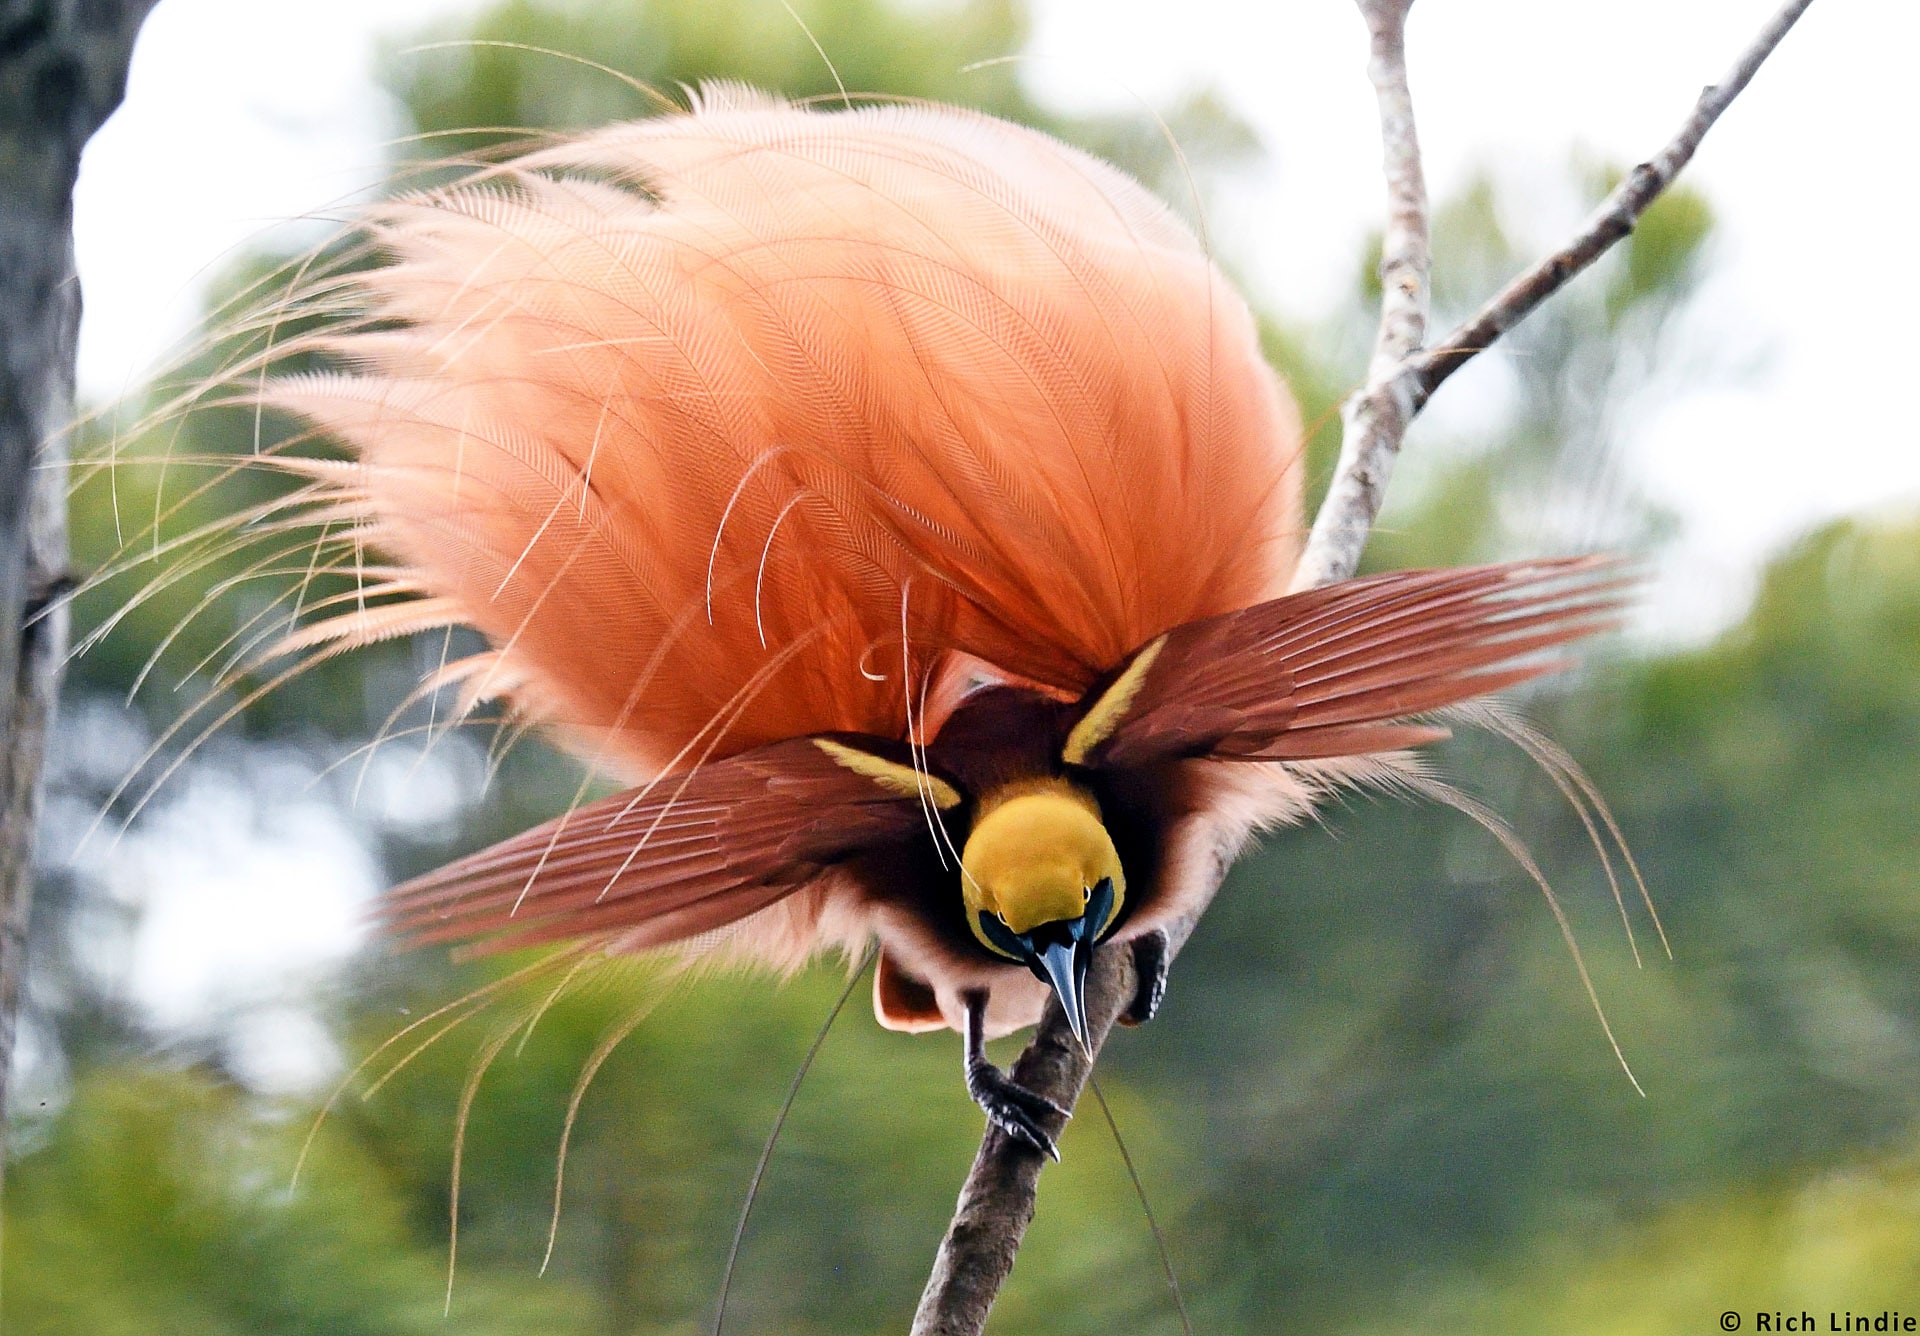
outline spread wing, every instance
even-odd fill
[[[472,940],[482,952],[618,931],[629,950],[661,945],[725,926],[784,897],[830,865],[853,855],[925,835],[930,810],[960,804],[960,792],[939,776],[915,771],[907,747],[876,738],[829,734],[779,741],[594,803],[401,885],[387,899],[382,916],[409,944]]]
[[[1327,586],[1178,627],[1136,651],[1103,687],[1089,694],[1092,703],[1070,733],[1063,754],[1068,762],[1097,768],[1134,766],[1198,756],[1255,760],[1304,760],[1394,750],[1444,738],[1446,729],[1403,722],[1413,716],[1504,688],[1565,665],[1541,652],[1616,624],[1621,591],[1631,583],[1612,559],[1587,557],[1444,570],[1399,572]]]

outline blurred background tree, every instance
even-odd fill
[[[1526,702],[1595,774],[1652,883],[1677,953],[1636,972],[1587,837],[1546,779],[1500,741],[1462,736],[1442,763],[1520,827],[1564,897],[1646,1100],[1613,1065],[1546,908],[1492,841],[1454,813],[1358,799],[1246,861],[1185,954],[1163,1016],[1110,1051],[1102,1080],[1167,1235],[1199,1330],[1697,1332],[1724,1308],[1870,1308],[1911,1302],[1920,1248],[1920,988],[1909,968],[1920,934],[1920,519],[1837,523],[1777,558],[1747,618],[1710,643],[1672,651],[1623,646]],[[99,429],[120,467],[89,473],[74,497],[78,561],[128,569],[82,605],[79,623],[106,631],[74,665],[50,804],[3,1291],[16,1332],[439,1332],[457,1113],[469,1092],[453,1330],[604,1333],[692,1331],[707,1325],[745,1184],[790,1078],[843,983],[828,967],[781,987],[730,978],[671,988],[637,964],[558,997],[471,1089],[476,1055],[551,998],[551,982],[521,981],[420,1053],[397,1043],[324,1124],[296,1189],[286,1183],[329,1084],[398,1030],[506,971],[370,949],[332,971],[227,995],[188,1017],[156,1014],[137,987],[164,908],[147,893],[158,859],[252,859],[263,846],[341,848],[312,877],[368,886],[521,828],[565,806],[577,772],[532,739],[420,738],[434,707],[405,697],[445,642],[387,644],[251,698],[221,670],[349,580],[278,548],[269,522],[225,542],[197,528],[277,493],[245,465],[257,424],[239,409],[169,412],[167,385]],[[1675,377],[1737,374],[1736,359],[1690,342],[1683,314],[1713,260],[1713,210],[1685,190],[1663,199],[1629,243],[1485,359],[1479,420],[1429,423],[1370,555],[1380,567],[1597,548],[1655,551],[1672,523],[1644,500],[1619,446]],[[737,1331],[881,1333],[904,1325],[979,1127],[952,1083],[956,1044],[878,1031],[858,998],[837,1021],[793,1112],[747,1235],[730,1318]],[[416,122],[415,158],[492,153],[503,140],[653,111],[652,97],[622,79],[530,48],[575,52],[664,91],[711,76],[837,99],[835,75],[778,0],[655,0],[591,5],[504,4],[393,47],[386,79]],[[850,89],[965,103],[1044,127],[1120,161],[1185,211],[1259,147],[1234,115],[1204,91],[1161,113],[1194,169],[1189,177],[1153,117],[1069,119],[1033,102],[1019,71],[1027,15],[1011,1],[820,0],[795,7]],[[996,1324],[1003,1331],[1177,1330],[1147,1227],[1103,1123],[1091,1113],[1073,1123]],[[1350,310],[1311,327],[1270,315],[1267,345],[1304,403],[1322,476],[1339,444],[1332,408],[1358,374],[1371,321],[1374,246],[1360,245]],[[1469,305],[1533,251],[1492,172],[1438,211],[1439,311]],[[541,1278],[558,1146],[574,1083],[608,1037],[647,1010],[581,1100],[552,1264]],[[111,828],[179,760],[116,854],[68,854],[103,804]],[[189,385],[258,351],[267,332],[231,324],[181,379]],[[286,258],[261,256],[226,285],[243,312]],[[1561,188],[1595,199],[1610,169],[1573,158]],[[225,711],[234,718],[189,756],[185,744]],[[207,711],[171,738],[164,732],[199,698]]]

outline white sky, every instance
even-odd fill
[[[1909,371],[1900,239],[1887,235],[1911,218],[1911,51],[1920,48],[1920,5],[1820,0],[1709,138],[1687,179],[1707,192],[1723,222],[1722,279],[1712,289],[1717,324],[1772,352],[1755,383],[1686,396],[1649,425],[1633,449],[1656,494],[1686,516],[1688,537],[1655,602],[1724,618],[1764,553],[1820,518],[1920,500],[1920,451],[1911,419],[1887,408]],[[452,0],[162,0],[140,41],[125,105],[88,149],[76,201],[76,230],[87,305],[81,344],[81,383],[91,397],[113,395],[188,333],[205,279],[223,257],[281,221],[333,208],[377,177],[386,140],[405,129],[372,81],[373,40],[469,6]],[[1043,94],[1064,105],[1129,107],[1212,82],[1264,137],[1274,169],[1217,204],[1209,223],[1222,248],[1255,273],[1260,299],[1296,316],[1313,315],[1346,288],[1360,235],[1377,224],[1381,195],[1374,103],[1364,75],[1364,31],[1349,0],[1038,0],[1032,78]],[[1771,10],[1774,0],[1615,0],[1600,6],[1533,0],[1427,0],[1415,10],[1409,49],[1431,190],[1439,197],[1484,163],[1552,168],[1575,143],[1628,163],[1656,149]],[[262,930],[255,949],[284,964],[321,963],[353,940],[351,906],[334,905],[330,919]],[[175,954],[208,937],[156,902],[151,931],[178,978],[197,973]],[[276,831],[286,861],[337,845],[337,832]],[[256,863],[242,879],[255,888],[285,875]]]

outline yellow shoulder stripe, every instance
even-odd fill
[[[827,738],[813,738],[815,745],[836,763],[853,772],[869,779],[886,791],[902,797],[927,798],[936,807],[943,810],[959,805],[964,798],[952,785],[937,777]]]
[[[1071,731],[1063,749],[1063,760],[1069,764],[1083,765],[1091,751],[1111,736],[1120,725],[1144,683],[1147,673],[1165,645],[1167,638],[1164,634],[1140,651],[1129,665]]]

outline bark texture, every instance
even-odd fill
[[[1396,378],[1401,366],[1425,341],[1430,303],[1430,240],[1429,209],[1406,64],[1405,23],[1413,0],[1357,0],[1370,36],[1369,76],[1375,90],[1381,132],[1387,204],[1379,272],[1382,284],[1381,315],[1364,388],[1342,404],[1342,454],[1292,585],[1297,592],[1352,576],[1381,504],[1402,439],[1419,406]]]
[[[23,977],[41,767],[65,652],[67,435],[74,419],[74,360],[81,305],[72,244],[72,193],[84,145],[122,100],[134,37],[156,0],[0,0],[0,727],[0,1021],[0,1118],[4,1113]]]

